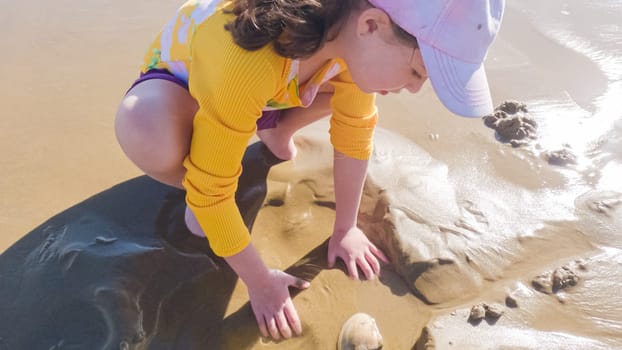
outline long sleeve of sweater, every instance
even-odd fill
[[[207,27],[196,32],[193,42],[190,69],[189,90],[200,106],[194,120],[194,130],[189,154],[183,163],[188,171],[182,183],[187,190],[187,202],[209,240],[211,247],[216,254],[222,256],[234,255],[244,249],[250,242],[250,236],[235,202],[237,182],[242,170],[241,161],[249,139],[256,130],[256,120],[260,117],[262,109],[277,90],[282,73],[284,60],[274,54],[269,46],[254,52],[245,51],[236,45],[229,35],[209,36],[214,32]],[[214,31],[223,29],[224,21],[210,21],[203,25],[214,26]]]

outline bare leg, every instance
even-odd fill
[[[193,119],[198,107],[195,101],[185,89],[173,83],[158,79],[152,79],[143,82],[131,89],[123,99],[117,111],[115,123],[115,130],[118,141],[128,158],[149,176],[160,182],[182,189],[181,183],[186,171],[183,165],[183,161],[189,152],[193,126]],[[192,233],[201,237],[205,237],[193,213],[186,207],[185,218],[186,224]]]
[[[276,157],[286,160],[293,159],[296,154],[296,148],[293,142],[292,138],[296,131],[307,125],[312,123],[329,115],[331,111],[329,103],[332,96],[332,92],[319,92],[312,104],[306,108],[294,108],[286,110],[281,114],[276,128],[258,130],[257,135],[261,140],[272,152]]]
[[[123,99],[117,111],[115,123],[115,130],[118,142],[128,158],[149,176],[163,183],[180,188],[185,171],[183,161],[189,151],[193,125],[193,119],[198,107],[195,101],[185,89],[171,82],[159,79],[152,79],[143,82],[131,89]]]
[[[116,115],[115,130],[118,142],[128,158],[149,176],[160,182],[179,188],[183,188],[181,184],[186,171],[182,164],[189,151],[192,134],[194,116],[198,108],[196,102],[185,89],[171,82],[158,79],[152,79],[143,82],[131,89],[122,100]],[[292,159],[296,152],[292,139],[293,134],[301,128],[328,115],[330,111],[329,102],[332,92],[329,88],[318,94],[312,105],[307,108],[297,108],[285,111],[276,128],[259,131],[258,136],[276,156],[282,159]],[[205,237],[193,213],[186,207],[185,219],[186,224],[191,232],[198,236]]]

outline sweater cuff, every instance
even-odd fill
[[[196,217],[198,222],[206,236],[212,249],[216,255],[223,257],[231,256],[240,252],[250,244],[250,234],[239,212],[239,210],[234,200],[227,200],[209,207],[201,207],[194,205],[187,196],[187,201],[188,205]]]

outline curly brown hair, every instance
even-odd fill
[[[230,31],[236,44],[245,49],[251,51],[259,49],[271,43],[278,54],[284,57],[296,59],[310,56],[321,48],[326,42],[334,39],[338,30],[331,30],[342,24],[347,15],[352,11],[360,8],[364,4],[368,4],[367,0],[235,0],[231,12],[237,17],[224,27]],[[417,46],[415,38],[397,26],[393,25],[394,32],[398,38],[405,43]]]

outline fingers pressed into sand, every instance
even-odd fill
[[[296,335],[300,336],[302,333],[302,326],[299,317],[291,299],[286,302],[284,310],[285,315],[289,324]]]
[[[290,285],[299,289],[305,289],[309,287],[311,283],[301,278],[294,277],[294,282],[290,284]]]
[[[382,251],[373,244],[371,244],[370,249],[370,250],[374,255],[385,263],[390,263],[389,259],[386,256]]]
[[[365,253],[365,258],[368,263],[373,271],[374,275],[379,276],[380,274],[380,263],[379,263],[377,258],[370,252]]]
[[[262,336],[266,338],[269,337],[269,334],[267,329],[265,320],[263,316],[257,316],[256,314],[256,320]]]
[[[348,275],[349,274],[351,278],[358,280],[359,278],[357,266],[356,261],[355,259],[349,259],[346,263],[348,271]]]
[[[329,249],[328,256],[328,266],[329,268],[333,268],[336,262],[336,254],[330,250]]]
[[[280,310],[275,316],[276,321],[279,331],[283,338],[287,339],[291,338],[292,334],[292,332],[289,324],[284,313],[284,310]]]
[[[372,268],[366,258],[366,256],[363,256],[356,259],[356,262],[359,267],[363,272],[367,280],[372,280],[374,277],[374,272]]]
[[[271,316],[266,316],[266,322],[268,330],[270,334],[273,339],[278,340],[280,339],[280,333],[276,323],[275,317],[270,315]]]

